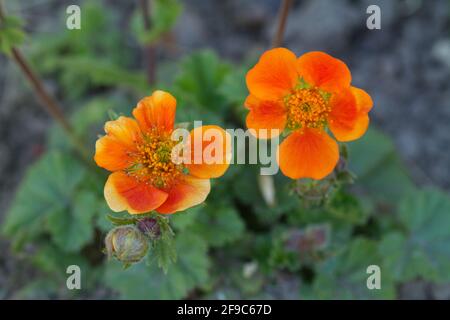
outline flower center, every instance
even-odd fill
[[[328,115],[331,109],[329,105],[328,100],[324,93],[320,92],[318,88],[300,88],[302,89],[297,89],[291,94],[285,97],[285,104],[288,109],[288,128],[292,129],[305,128],[323,128],[327,122]]]
[[[179,142],[171,140],[169,135],[161,134],[155,131],[149,134],[145,134],[143,138],[143,142],[137,146],[138,152],[135,156],[135,160],[136,164],[129,169],[130,174],[158,188],[168,188],[174,181],[178,177],[183,173],[183,166],[172,162],[171,156],[172,148]]]

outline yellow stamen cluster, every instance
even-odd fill
[[[171,155],[172,149],[176,144],[177,142],[171,140],[169,136],[155,131],[147,134],[143,137],[143,142],[137,145],[138,152],[135,156],[135,165],[129,168],[129,173],[141,180],[158,188],[167,188],[182,174],[183,166],[172,162]]]
[[[327,100],[319,90],[315,88],[303,88],[297,90],[285,98],[285,103],[288,109],[288,126],[290,129],[307,128],[322,128],[326,125],[329,113],[331,109]]]

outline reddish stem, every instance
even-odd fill
[[[274,36],[272,43],[272,47],[278,47],[282,45],[284,33],[286,25],[288,14],[293,2],[293,0],[283,0],[280,6],[279,12],[278,15],[278,23],[277,30]]]

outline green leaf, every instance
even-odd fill
[[[377,244],[370,240],[362,238],[356,238],[350,243],[348,247],[339,252],[333,257],[323,263],[316,272],[316,277],[311,287],[311,291],[307,292],[307,298],[326,299],[391,299],[395,297],[395,288],[390,274],[382,268],[383,258],[378,251]],[[371,290],[367,288],[367,280],[369,276],[366,268],[371,265],[378,265],[381,269],[381,289],[373,289]],[[302,289],[300,289],[300,296],[303,296]]]
[[[401,201],[399,208],[398,220],[405,227],[405,233],[393,232],[384,236],[380,245],[380,251],[386,258],[386,267],[398,281],[406,281],[421,277],[428,280],[440,282],[450,281],[450,197],[441,191],[430,189],[412,193]]]
[[[234,68],[234,70],[226,75],[219,90],[230,102],[240,106],[242,110],[248,112],[243,106],[245,100],[248,94],[249,94],[246,86],[245,79],[246,74],[248,70],[247,68]]]
[[[137,220],[135,217],[117,217],[111,214],[109,214],[105,217],[114,225],[117,226],[124,225],[135,224]]]
[[[24,286],[18,289],[14,294],[13,299],[16,300],[50,300],[58,295],[58,291],[60,284],[56,282],[54,278],[47,277],[45,278],[41,278],[35,279],[28,283]]]
[[[114,212],[110,209],[105,200],[103,196],[102,196],[97,199],[97,203],[96,207],[97,209],[95,225],[103,232],[106,234],[117,225],[111,221],[119,221],[123,222],[128,219],[129,220],[133,219],[133,223],[135,222],[135,218],[127,212]],[[102,188],[103,184],[103,180],[101,185],[99,185],[99,188]]]
[[[104,213],[105,212],[100,212],[97,216],[96,223],[95,221],[96,227],[97,227],[104,233],[106,234],[108,231],[114,228],[114,226]]]
[[[100,60],[96,57],[82,56],[68,56],[60,59],[60,67],[64,69],[73,68],[83,75],[86,79],[90,79],[94,85],[121,87],[133,90],[138,93],[145,92],[148,90],[148,85],[145,74],[141,72],[135,71],[132,72],[121,67],[112,61],[106,60]]]
[[[158,267],[162,268],[162,269],[166,274],[169,268],[172,263],[176,261],[177,257],[177,251],[175,245],[174,234],[170,226],[167,218],[158,217],[158,222],[161,234],[159,239],[155,240],[153,244],[153,251],[152,258],[156,259]]]
[[[47,153],[35,164],[30,168],[21,184],[9,211],[3,226],[3,231],[7,236],[12,237],[18,250],[24,242],[33,240],[45,231],[44,227],[47,217],[54,214],[62,212],[68,215],[71,214],[74,192],[77,187],[83,180],[85,176],[85,169],[70,155],[53,151]]]
[[[399,157],[391,140],[381,133],[371,128],[362,138],[349,144],[349,160],[350,168],[357,176],[356,183],[356,187],[363,187],[369,197],[378,201],[384,201],[392,204],[396,204],[398,200],[413,190],[415,187],[410,177],[407,173]]]
[[[13,16],[5,16],[0,24],[0,52],[1,52],[7,55],[11,55],[13,48],[20,46],[24,42],[25,38],[25,34],[22,29],[23,22],[17,17]]]
[[[363,209],[360,203],[357,198],[343,191],[339,190],[333,194],[330,200],[326,206],[328,212],[332,214],[335,218],[343,220],[353,224],[361,224],[366,221],[368,216],[367,211]]]
[[[188,228],[194,224],[195,224],[198,218],[199,214],[201,214],[204,209],[204,205],[199,205],[194,207],[193,207],[186,210],[182,212],[180,212],[174,215],[170,218],[171,222],[171,223],[176,231],[182,231]]]
[[[179,258],[175,264],[173,264],[166,274],[154,264],[147,264],[143,262],[132,266],[126,270],[121,270],[121,264],[114,262],[108,264],[105,276],[105,282],[113,289],[119,292],[122,299],[180,299],[186,297],[189,291],[204,284],[208,281],[208,270],[210,266],[210,262],[207,255],[207,247],[205,242],[201,238],[196,235],[188,233],[183,233],[176,236],[176,249],[180,253]]]
[[[189,229],[189,231],[199,235],[204,238],[207,243],[212,247],[219,247],[237,240],[241,237],[245,229],[244,223],[236,210],[230,206],[219,206],[210,204],[212,205],[205,206],[193,225]]]
[[[184,59],[182,63],[181,70],[175,81],[175,86],[189,103],[200,107],[213,113],[221,112],[225,112],[224,108],[226,101],[223,95],[220,91],[220,87],[230,70],[230,66],[222,61],[212,51],[200,51]]]
[[[82,254],[78,253],[69,253],[62,250],[57,246],[43,240],[43,241],[36,243],[37,247],[36,251],[31,258],[31,262],[38,268],[43,271],[45,276],[51,278],[64,291],[59,293],[63,296],[83,293],[77,290],[67,293],[66,282],[68,276],[67,272],[67,268],[72,265],[80,266],[81,276],[81,288],[88,292],[94,289],[98,286],[98,282],[103,274],[103,267],[93,267],[89,262],[85,255],[86,253]],[[96,250],[93,254],[99,254]]]
[[[171,30],[182,10],[182,6],[179,0],[155,0],[151,2],[151,17],[150,15],[151,25],[150,30],[145,30],[143,19],[142,7],[136,11],[132,19],[132,29],[136,35],[140,43],[145,45],[154,43],[156,41],[165,33]]]
[[[78,254],[74,253],[68,253],[63,251],[59,248],[51,244],[42,244],[34,255],[32,259],[33,264],[39,267],[39,269],[49,274],[51,274],[55,277],[60,281],[66,279],[67,275],[66,270],[68,266],[73,265],[78,265],[82,271],[85,271],[85,276],[89,275],[88,274],[89,265],[84,257]],[[63,285],[66,282],[64,280]]]
[[[91,241],[93,237],[94,217],[97,213],[96,211],[97,199],[94,194],[89,191],[81,191],[74,196],[72,206],[72,210],[57,210],[49,213],[47,221],[49,230],[55,243],[62,249],[67,252],[73,252],[78,251],[85,245]]]
[[[120,18],[116,11],[106,9],[99,1],[84,1],[82,8],[82,31],[75,30],[69,31],[65,28],[57,28],[50,38],[47,33],[33,34],[34,40],[31,44],[30,53],[32,63],[42,75],[52,77],[63,89],[63,97],[74,100],[73,104],[78,103],[81,96],[86,96],[86,93],[94,91],[102,86],[101,82],[105,82],[110,86],[112,82],[121,87],[130,88],[135,80],[139,83],[141,72],[131,75],[130,68],[132,54],[126,43],[129,37],[119,32],[112,32],[120,23]],[[65,25],[67,17],[64,10],[60,10],[55,23]],[[115,76],[108,79],[108,75]],[[100,91],[105,91],[103,86]],[[137,87],[131,89],[136,91]]]

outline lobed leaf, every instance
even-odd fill
[[[413,192],[402,200],[399,207],[398,220],[405,228],[404,232],[396,231],[384,235],[380,244],[380,251],[385,258],[386,267],[398,281],[406,281],[421,278],[439,282],[450,281],[450,196],[440,191],[432,189]]]
[[[72,203],[72,197],[73,193],[84,177],[86,173],[84,169],[78,162],[68,155],[55,151],[47,153],[32,166],[28,170],[24,179],[21,184],[9,211],[3,226],[3,232],[8,236],[18,239],[22,242],[26,240],[30,241],[43,231],[42,228],[48,216],[63,212],[69,208]]]
[[[326,299],[391,299],[395,297],[395,288],[394,283],[389,273],[381,267],[381,289],[374,289],[370,290],[367,286],[367,280],[369,276],[367,273],[367,266],[374,265],[382,266],[383,258],[379,252],[376,242],[363,238],[356,238],[350,243],[348,247],[344,248],[333,257],[322,263],[316,272],[316,277],[310,288],[303,293],[301,287],[299,295],[305,298]]]
[[[350,169],[357,175],[357,185],[362,186],[366,192],[368,200],[380,201],[395,204],[401,198],[416,188],[403,165],[396,151],[393,143],[384,135],[374,129],[369,129],[367,133],[360,139],[349,144],[349,159]]]

